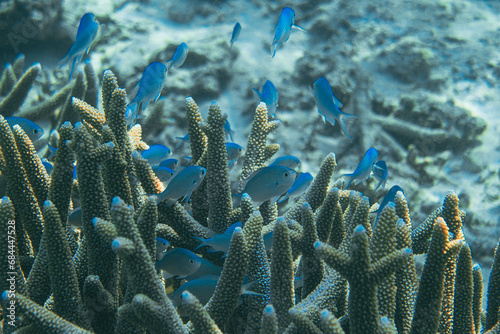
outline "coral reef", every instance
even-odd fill
[[[369,198],[356,191],[341,190],[342,181],[332,182],[337,162],[333,153],[326,156],[309,190],[278,217],[277,204],[266,202],[256,209],[248,196],[243,196],[239,207],[232,208],[223,124],[226,118],[217,104],[211,105],[205,123],[192,97],[185,100],[194,163],[207,167],[207,176],[191,197],[192,215],[181,200],[169,206],[143,194],[159,193],[162,189],[150,166],[132,150],[140,146],[140,131],[136,128],[129,134],[125,125],[126,95],[112,71],[105,71],[102,80],[102,112],[93,106],[95,93],[71,98],[71,111],[79,116],[75,125],[54,120],[60,134],[54,169],[50,177],[39,168],[40,162],[29,139],[20,127],[10,128],[4,118],[0,116],[1,173],[7,178],[7,196],[0,201],[0,280],[2,311],[2,329],[4,333],[275,333],[463,333],[498,333],[500,246],[499,242],[489,280],[487,309],[483,317],[481,268],[474,265],[462,226],[466,213],[460,209],[458,195],[449,192],[441,206],[415,229],[405,196],[398,192],[394,204],[386,205],[375,222]],[[163,279],[155,268],[155,236],[167,237],[173,246],[194,250],[198,243],[195,238],[207,238],[222,232],[238,220],[243,225],[234,229],[227,256],[224,260],[200,249],[200,256],[223,266],[214,295],[205,307],[189,292],[184,292],[178,309],[183,309],[188,318],[184,318],[165,292],[180,283],[174,278]],[[270,131],[279,127],[279,122],[269,121],[265,104],[257,107],[242,174],[242,179],[264,165],[280,147],[266,143]],[[76,232],[68,227],[68,213],[78,202],[82,211],[82,231]],[[245,276],[256,283],[255,293],[239,299]],[[427,256],[422,273],[418,276],[413,256],[422,254]],[[274,248],[266,251],[263,236],[273,230]],[[73,180],[72,169],[77,161],[77,180]]]

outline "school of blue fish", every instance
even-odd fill
[[[183,280],[184,284],[170,295],[174,302],[178,301],[184,291],[190,291],[204,304],[209,300],[215,288],[222,269],[206,259],[196,254],[196,250],[218,253],[223,257],[227,254],[233,233],[241,230],[241,223],[236,223],[225,232],[206,239],[196,238],[199,245],[192,251],[178,247],[173,248],[168,240],[156,237],[156,269],[160,271],[165,279],[174,277]],[[301,162],[296,156],[287,155],[278,158],[253,172],[247,179],[235,183],[233,206],[237,206],[243,196],[250,196],[256,206],[266,202],[284,204],[303,195],[313,182],[314,177],[310,172],[301,172]],[[164,191],[155,195],[158,203],[162,202],[171,205],[177,201],[188,202],[191,195],[202,183],[207,172],[205,167],[190,165],[190,157],[170,158],[174,152],[170,148],[160,143],[150,144],[149,149],[133,154],[149,162],[156,176],[165,186]],[[133,126],[142,116],[149,104],[159,99],[169,71],[181,67],[187,59],[189,49],[186,43],[180,43],[171,59],[164,63],[152,62],[146,66],[127,107],[126,120],[128,126]],[[359,117],[341,111],[343,105],[334,94],[331,86],[325,77],[320,77],[313,83],[313,93],[317,109],[324,121],[334,125],[338,122],[342,131],[347,138],[351,139],[344,119]],[[69,51],[59,62],[59,68],[69,63],[70,69],[69,76],[70,80],[75,69],[89,50],[98,33],[99,25],[93,13],[87,13],[81,18],[75,40]],[[379,152],[374,148],[369,148],[352,173],[344,174],[346,189],[373,176],[378,182],[373,191],[386,187],[389,174],[386,161],[378,160]],[[290,37],[293,29],[307,32],[295,23],[295,11],[286,6],[279,16],[271,46],[271,54],[273,59]],[[277,114],[279,92],[271,81],[267,80],[260,90],[253,88],[260,100],[266,104],[269,114],[274,119]],[[226,148],[229,171],[234,168],[245,151],[244,147],[234,142],[234,131],[227,120],[224,126],[227,141]],[[37,124],[27,119],[18,117],[6,117],[9,126],[20,126],[34,143],[43,140],[44,130]],[[391,204],[403,189],[395,184],[384,197],[376,213],[380,213],[383,207]],[[82,228],[82,212],[78,206],[69,213],[69,222],[73,228]],[[50,155],[42,160],[49,176],[52,169],[51,160],[58,148],[46,143]],[[243,31],[241,24],[236,22],[229,42],[232,49]],[[267,252],[272,249],[272,231],[262,236]],[[177,137],[178,143],[174,151],[190,141],[187,134],[182,137]],[[251,281],[242,290],[241,294],[256,294],[250,290]],[[51,130],[49,142],[57,141],[57,131]],[[113,247],[120,247],[119,241],[113,241]],[[186,161],[187,167],[178,161]],[[76,168],[73,176],[77,179]]]

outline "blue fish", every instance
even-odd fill
[[[174,170],[176,169],[178,164],[178,160],[177,159],[169,158],[171,159],[167,159],[160,162],[159,166],[164,167],[170,168],[170,169]]]
[[[229,249],[230,244],[233,233],[237,227],[241,229],[241,222],[237,222],[228,227],[224,233],[215,235],[211,238],[207,239],[197,237],[193,237],[202,243],[196,247],[195,250],[204,246],[208,246],[207,252],[222,252],[225,254],[224,257],[226,256]]]
[[[230,48],[231,50],[234,43],[235,42],[236,42],[241,32],[242,28],[239,22],[237,22],[234,27],[232,33],[231,39],[230,42]]]
[[[60,137],[60,136],[57,130],[53,129],[52,129],[49,134],[49,138],[47,143],[48,153],[47,159],[52,160],[55,156],[57,151],[57,147]],[[51,146],[50,143],[53,143],[55,147]]]
[[[196,237],[194,238],[202,243],[196,247],[195,250],[204,246],[208,246],[207,252],[223,252],[225,257],[229,249],[230,244],[232,236],[232,233],[221,233],[223,234],[218,234],[212,237],[213,238],[205,239]]]
[[[197,271],[201,264],[201,258],[192,252],[186,249],[180,248],[173,248],[165,253],[160,261],[155,262],[155,268],[163,271],[162,276],[166,279],[176,276],[179,278],[183,278]]]
[[[266,250],[266,251],[270,251],[272,249],[273,245],[273,232],[271,229],[271,231],[267,233],[263,236],[264,246]]]
[[[306,30],[294,24],[295,22],[295,11],[289,7],[285,7],[282,11],[279,17],[278,22],[275,28],[275,33],[271,48],[272,57],[274,57],[277,49],[279,48],[288,40],[293,28],[300,30],[305,32]]]
[[[37,141],[39,138],[43,136],[44,132],[44,131],[40,126],[33,122],[25,118],[10,116],[12,117],[5,117],[5,121],[13,128],[14,125],[19,125],[30,139],[33,142]]]
[[[175,291],[171,296],[172,301],[177,305],[180,305],[182,300],[181,296],[184,291],[188,291],[196,297],[203,306],[209,301],[215,290],[218,282],[219,277],[212,275],[206,275],[199,278],[190,281],[184,284]]]
[[[279,165],[274,165],[272,166],[262,167],[254,172],[246,181],[245,187],[241,193],[236,195],[235,195],[237,203],[239,201],[244,193],[248,194],[256,205],[259,205],[268,200],[270,200],[272,204],[278,200],[278,198],[289,190],[296,178],[296,172],[292,169],[288,167]]]
[[[279,95],[277,90],[271,81],[267,80],[262,89],[262,93],[255,89],[253,89],[258,95],[261,101],[265,103],[269,114],[271,114],[273,118],[275,117],[275,113],[278,105],[278,101]]]
[[[171,297],[175,305],[182,305],[182,300],[188,296],[183,292],[188,291],[198,299],[203,306],[208,302],[215,291],[218,281],[219,277],[212,275],[207,275],[188,282],[184,284],[174,292]],[[262,295],[250,290],[255,285],[255,281],[243,285],[241,290],[241,294],[250,295],[257,295],[262,296]],[[182,314],[182,308],[181,311]]]
[[[235,134],[235,131],[232,130],[229,122],[227,118],[226,118],[224,126],[223,125],[224,129],[226,138],[227,141],[228,137],[229,137],[232,143],[233,142],[234,142],[233,138],[233,134]]]
[[[334,95],[330,85],[328,81],[325,77],[321,77],[315,81],[314,86],[314,95],[316,104],[318,111],[323,118],[324,122],[328,121],[330,124],[335,125],[335,121],[337,120],[341,126],[342,130],[349,139],[353,139],[349,135],[347,131],[345,123],[343,117],[358,117],[358,116],[342,112],[339,108],[343,106]]]
[[[177,149],[184,144],[184,143],[189,142],[189,134],[187,134],[183,137],[176,137],[174,138],[179,139],[179,141],[177,145],[176,145],[174,149]]]
[[[228,160],[229,161],[237,159],[241,156],[244,150],[244,148],[240,145],[233,142],[226,142],[227,161]]]
[[[310,187],[314,178],[313,177],[310,173],[301,173],[296,179],[291,187],[282,199],[281,199],[277,202],[280,203],[289,198],[300,196]]]
[[[160,181],[161,182],[165,182],[169,180],[175,172],[175,171],[167,167],[157,166],[153,167],[152,168],[152,169],[156,176]]]
[[[167,147],[163,145],[159,144],[155,145],[151,145],[149,149],[142,152],[141,155],[144,159],[148,160],[148,162],[151,166],[155,166],[157,165],[164,160],[166,160],[172,153],[172,151]]]
[[[184,279],[188,281],[207,275],[221,276],[220,275],[223,269],[215,265],[211,262],[203,258],[200,258],[201,264],[197,271],[192,274],[185,277]]]
[[[360,183],[363,179],[368,179],[373,169],[374,163],[378,156],[378,152],[375,148],[371,148],[366,151],[364,156],[358,165],[353,173],[349,174],[343,174],[348,178],[348,182],[345,188],[346,189],[349,187],[353,180],[357,179],[358,181],[356,184]]]
[[[41,161],[47,172],[49,176],[50,176],[53,169],[53,165],[45,158],[42,158]]]
[[[232,235],[234,231],[237,227],[242,227],[242,224],[240,220],[239,222],[237,222],[228,227],[224,233],[226,234],[230,234]]]
[[[200,185],[204,178],[206,174],[206,169],[202,167],[198,166],[188,166],[178,173],[169,183],[166,189],[162,193],[155,195],[157,198],[157,203],[164,201],[166,201],[166,204],[170,206],[178,199],[185,196],[190,194]]]
[[[385,187],[388,177],[388,169],[386,164],[384,160],[381,160],[376,162],[374,166],[373,173],[374,177],[379,180],[379,182],[377,186],[374,190],[375,192],[380,186]]]
[[[67,63],[72,62],[69,78],[71,79],[76,64],[80,62],[84,54],[88,53],[90,46],[94,40],[98,32],[99,24],[95,17],[92,13],[86,13],[81,18],[76,37],[74,42],[67,54],[58,62],[58,68],[60,68]]]
[[[295,170],[296,169],[300,168],[301,163],[299,159],[294,156],[288,155],[286,156],[280,157],[274,160],[269,166],[274,166],[278,165],[287,167]]]
[[[227,156],[228,164],[228,170],[230,171],[236,166],[237,160],[240,157],[244,150],[244,148],[238,144],[231,142],[227,142],[226,145]]]
[[[47,146],[49,155],[46,157],[49,159],[53,160],[53,159],[55,156],[57,151],[57,147],[53,147],[49,144],[47,142]]]
[[[167,67],[163,64],[158,62],[153,62],[147,66],[143,73],[141,78],[135,87],[138,88],[137,93],[133,100],[127,105],[126,117],[127,125],[133,125],[138,117],[139,108],[145,111],[151,100],[156,101],[160,97],[167,71]]]
[[[156,261],[160,261],[166,253],[167,252],[165,252],[170,245],[170,243],[166,240],[162,238],[158,237],[156,237]]]
[[[71,212],[68,217],[68,223],[73,226],[76,227],[82,227],[82,212],[81,207],[78,207],[71,211]]]
[[[386,205],[390,202],[395,202],[397,192],[401,191],[403,194],[404,196],[404,192],[402,188],[397,185],[394,185],[388,192],[384,197],[379,207],[376,211],[373,212],[378,213],[380,213]]]
[[[166,62],[166,67],[167,69],[179,67],[184,63],[188,53],[188,47],[185,43],[181,43],[177,48],[173,56],[170,60]]]

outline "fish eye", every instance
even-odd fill
[[[201,172],[201,175],[204,175],[205,173],[205,171],[203,169]]]
[[[36,134],[38,131],[35,129],[32,130],[33,134]]]
[[[197,182],[197,180],[193,180],[193,184],[196,184]]]
[[[289,175],[288,171],[287,173],[286,171],[284,174],[285,177],[288,177]]]
[[[190,263],[194,263],[194,260],[192,259],[189,260]]]

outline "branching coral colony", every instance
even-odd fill
[[[488,288],[488,304],[485,313],[482,308],[482,269],[474,264],[461,226],[466,213],[460,210],[458,197],[450,192],[442,205],[413,231],[407,202],[402,192],[381,211],[375,230],[369,199],[358,192],[339,189],[340,182],[330,185],[336,164],[334,153],[326,156],[308,192],[278,219],[277,205],[266,202],[256,209],[249,196],[243,196],[237,209],[232,207],[224,134],[225,117],[217,105],[212,105],[205,123],[193,99],[186,98],[186,112],[193,161],[206,168],[207,174],[202,184],[191,197],[192,213],[188,213],[181,203],[156,205],[156,199],[139,195],[161,192],[162,186],[146,161],[132,151],[146,147],[140,137],[140,128],[134,127],[128,133],[125,121],[126,94],[111,71],[105,71],[102,81],[103,112],[96,109],[96,93],[92,70],[77,75],[78,98],[71,92],[70,109],[62,108],[63,112],[80,121],[73,125],[62,116],[53,118],[60,136],[52,175],[47,175],[28,136],[17,125],[13,129],[0,116],[1,173],[7,180],[7,195],[0,202],[0,285],[4,333],[262,333],[480,333],[500,333],[500,245],[496,250]],[[194,250],[198,243],[194,237],[207,238],[224,231],[239,220],[243,226],[234,230],[227,257],[220,260],[203,251],[199,255],[224,265],[215,292],[205,307],[189,292],[182,293],[179,305],[174,306],[165,289],[180,282],[174,278],[163,280],[155,268],[155,236],[164,237],[174,246]],[[267,134],[279,126],[279,122],[269,121],[265,103],[257,107],[241,178],[245,178],[264,164],[280,148],[276,145],[266,145]],[[0,88],[4,98],[0,103],[3,116],[15,114],[39,69],[37,64],[25,73],[11,68],[5,69]],[[76,233],[68,228],[68,212],[78,201],[82,211],[82,233]],[[418,254],[428,254],[421,277],[417,277],[414,258]],[[239,299],[245,277],[254,283],[254,294]],[[56,95],[37,110],[52,110],[66,99]],[[262,237],[273,230],[273,249],[267,252]],[[73,166],[76,160],[78,180],[73,180]],[[302,276],[303,284],[295,290],[297,276]]]

